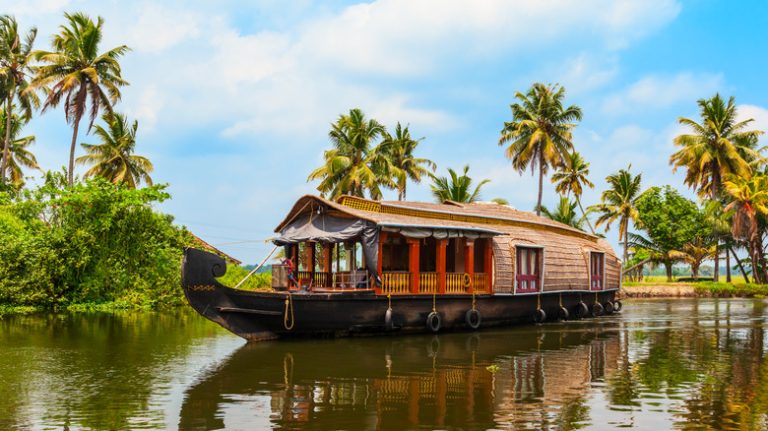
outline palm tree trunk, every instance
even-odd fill
[[[6,117],[5,134],[3,144],[2,160],[0,163],[0,181],[4,181],[10,155],[10,142],[12,122],[12,104],[14,96],[14,92],[12,88],[6,100]]]
[[[731,283],[732,279],[731,274],[730,253],[729,249],[726,246],[725,250],[726,254],[726,282]]]
[[[718,282],[719,280],[719,268],[720,240],[719,236],[715,236],[715,241],[714,269],[713,281]],[[714,200],[717,198],[719,182],[720,182],[719,168],[713,172],[712,184],[711,189],[711,199]]]
[[[624,236],[623,253],[623,257],[622,268],[627,264],[628,260],[628,220],[627,220],[625,221],[624,222],[625,226],[624,227]],[[621,278],[623,278],[623,271],[622,269],[622,274]]]
[[[75,156],[76,144],[79,127],[80,118],[79,116],[75,119],[70,151],[68,170],[68,183],[70,187],[74,185],[74,168]]]
[[[665,261],[664,264],[667,278],[667,282],[672,282],[672,262],[670,261]]]
[[[739,258],[735,251],[731,248],[730,247],[730,251],[733,255],[738,267],[739,267],[741,273],[745,280],[745,283],[749,284],[750,282],[749,278]]]
[[[577,203],[583,215],[584,221],[585,219],[592,234],[595,234],[595,232],[592,225],[585,212],[580,201],[580,197],[576,196],[575,195]]]
[[[543,180],[544,170],[542,150],[540,150],[539,161],[539,173],[538,192],[538,196],[537,205],[535,210],[537,216],[540,216],[541,212],[542,199],[543,191]]]

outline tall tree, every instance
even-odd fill
[[[589,171],[589,163],[585,162],[581,155],[577,151],[572,151],[566,160],[566,164],[553,174],[551,180],[556,186],[556,191],[568,197],[573,193],[576,203],[581,211],[585,221],[594,235],[594,230],[581,203],[580,198],[583,192],[583,186],[593,188],[594,184],[588,179]]]
[[[28,147],[35,142],[35,136],[31,135],[20,137],[22,127],[27,123],[26,117],[17,115],[12,109],[17,105],[11,105],[10,117],[5,108],[0,108],[0,136],[8,136],[10,144],[1,146],[3,153],[7,154],[6,159],[6,166],[2,174],[5,179],[5,174],[12,184],[19,189],[24,183],[22,167],[33,169],[40,169],[35,156],[29,151]],[[10,124],[10,130],[6,129]]]
[[[4,102],[3,107],[6,112],[13,112],[15,103],[20,108],[22,117],[27,120],[31,119],[33,108],[39,107],[39,100],[36,93],[30,89],[29,78],[32,71],[32,50],[37,31],[33,26],[23,37],[19,32],[18,24],[13,16],[3,15],[0,19],[0,99]],[[14,127],[10,124],[15,115],[6,115],[3,128],[5,133],[2,137],[3,150],[0,159],[0,182],[4,181],[8,166],[10,162],[10,151],[13,147],[11,133]]]
[[[153,164],[145,157],[133,154],[135,148],[138,123],[135,119],[131,125],[123,114],[115,112],[102,114],[106,128],[98,124],[94,126],[94,134],[101,140],[101,144],[81,144],[87,154],[76,159],[77,164],[93,165],[84,175],[85,177],[100,176],[115,184],[124,184],[130,188],[136,188],[142,181],[148,185],[152,185],[152,180],[149,174],[153,171]]]
[[[510,105],[513,120],[505,123],[498,142],[500,146],[507,144],[505,155],[511,160],[514,168],[521,173],[530,167],[532,174],[538,166],[539,175],[537,204],[535,211],[539,216],[543,191],[543,178],[549,168],[565,166],[569,154],[573,151],[572,130],[582,118],[582,110],[574,105],[564,107],[565,88],[558,85],[547,85],[535,82],[526,93],[517,92],[514,97],[519,101]]]
[[[629,222],[638,220],[639,214],[636,206],[636,202],[640,195],[642,174],[632,175],[630,166],[626,169],[621,169],[618,173],[610,175],[605,179],[610,187],[601,194],[601,203],[590,207],[600,214],[596,222],[596,228],[605,223],[607,231],[615,221],[619,220],[619,237],[623,239],[623,260],[625,264],[628,260],[628,244]]]
[[[433,182],[431,186],[432,193],[438,202],[450,201],[468,203],[474,202],[480,199],[480,189],[491,180],[485,179],[481,181],[472,189],[473,179],[468,176],[469,166],[465,165],[463,169],[463,174],[459,175],[453,169],[448,168],[449,177],[440,177],[430,174]]]
[[[403,128],[399,122],[396,126],[394,135],[385,132],[381,146],[383,152],[393,168],[395,179],[396,188],[398,192],[398,200],[406,200],[407,182],[409,179],[416,183],[420,183],[423,177],[435,171],[436,167],[435,163],[428,159],[415,157],[414,152],[419,143],[424,138],[418,139],[413,139],[410,134],[409,127]]]
[[[701,123],[689,118],[682,117],[677,120],[680,124],[688,127],[692,133],[682,134],[674,138],[674,144],[681,148],[670,156],[670,162],[675,172],[678,168],[686,168],[685,183],[696,190],[702,197],[707,196],[713,200],[719,199],[723,178],[730,174],[746,177],[751,174],[750,162],[761,158],[756,148],[758,136],[764,132],[757,130],[747,130],[753,119],[737,121],[737,110],[734,97],[730,97],[727,102],[718,94],[709,99],[697,100],[700,110]],[[715,253],[715,280],[719,279],[719,253]]]
[[[768,216],[768,176],[761,174],[756,174],[750,177],[743,177],[730,174],[725,177],[724,186],[726,192],[730,195],[731,201],[725,210],[733,212],[732,232],[734,237],[746,240],[749,248],[755,282],[760,284],[768,282],[768,274],[763,247],[763,240],[764,232],[761,232],[759,218]]]
[[[324,164],[311,172],[306,181],[320,180],[317,190],[322,194],[333,199],[345,194],[355,196],[364,197],[367,190],[372,199],[379,199],[381,195],[381,183],[388,187],[394,187],[394,181],[381,174],[381,170],[389,171],[389,167],[382,168],[381,164],[388,164],[388,159],[382,156],[379,146],[374,144],[385,132],[385,127],[374,119],[366,119],[364,113],[359,109],[355,108],[350,110],[348,114],[342,115],[331,126],[329,135],[333,148],[324,152]]]
[[[662,263],[665,267],[668,281],[672,281],[672,266],[675,260],[670,253],[673,250],[681,250],[684,245],[694,240],[697,235],[701,235],[703,226],[705,226],[704,215],[695,202],[685,198],[676,190],[669,186],[663,188],[652,187],[645,191],[636,201],[635,205],[638,211],[638,227],[646,231],[648,238],[637,235],[629,235],[630,245],[648,250],[654,263]]]
[[[568,225],[577,229],[583,230],[584,218],[586,217],[579,217],[576,212],[577,203],[571,201],[567,196],[560,196],[558,205],[551,211],[543,205],[541,209],[544,216],[552,220]]]
[[[38,69],[32,84],[36,87],[46,87],[48,95],[43,104],[43,111],[56,106],[64,99],[65,119],[73,126],[68,169],[68,182],[70,186],[74,183],[75,150],[80,122],[88,106],[90,118],[88,132],[102,109],[112,112],[113,106],[121,99],[120,87],[129,85],[121,76],[121,67],[118,60],[130,49],[123,44],[100,54],[99,47],[103,33],[103,19],[99,16],[96,22],[84,13],[64,14],[68,24],[60,26],[60,32],[52,38],[52,51],[36,51],[33,56],[43,64]]]

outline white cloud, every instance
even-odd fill
[[[701,97],[706,97],[722,88],[724,80],[722,74],[697,73],[683,72],[672,76],[658,75],[650,75],[643,78],[630,85],[625,89],[607,97],[603,104],[603,112],[611,114],[633,112],[650,109],[665,108],[683,102],[692,104]]]
[[[147,4],[142,7],[137,20],[131,26],[131,31],[127,33],[126,43],[134,50],[155,53],[165,51],[184,40],[198,35],[201,17],[194,13],[186,11],[173,10],[153,4]]]
[[[743,121],[749,119],[755,120],[751,124],[749,130],[757,129],[766,132],[759,138],[762,145],[768,144],[768,109],[766,108],[754,105],[739,105],[737,108],[737,117],[739,121]]]

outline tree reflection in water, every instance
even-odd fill
[[[681,300],[628,301],[621,316],[472,333],[328,340],[290,340],[246,345],[193,313],[104,315],[73,314],[13,317],[0,320],[0,429],[162,429],[176,426],[180,429],[413,429],[548,429],[553,430],[600,429],[768,430],[768,367],[765,362],[766,304],[761,300]]]

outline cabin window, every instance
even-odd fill
[[[543,249],[530,247],[517,247],[516,252],[516,293],[528,293],[539,292],[541,289],[541,273],[542,255]]]
[[[604,286],[604,253],[592,252],[590,255],[590,290],[602,290]]]

